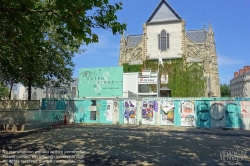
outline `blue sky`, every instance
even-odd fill
[[[204,29],[204,22],[208,28],[209,22],[211,22],[215,35],[216,48],[218,57],[220,82],[229,84],[230,81],[233,77],[234,72],[247,65],[250,65],[250,0],[174,0],[166,0],[172,7],[186,22],[186,29],[189,30]],[[80,68],[101,67],[109,67],[118,66],[119,50],[121,34],[113,36],[110,30],[95,29],[95,31],[99,36],[99,43],[90,44],[89,46],[83,46],[87,51],[79,55],[77,54],[73,59],[76,65],[75,68],[74,77],[78,77],[78,72]],[[124,33],[133,35],[142,33],[142,26],[150,16],[161,0],[122,0],[123,3],[123,10],[117,13],[119,21],[127,23],[127,32]],[[121,0],[109,0],[111,4],[121,1]]]

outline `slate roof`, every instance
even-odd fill
[[[205,42],[207,38],[206,33],[206,31],[204,30],[189,30],[191,31],[186,31],[186,36],[191,40],[196,43],[201,43]]]
[[[127,38],[126,42],[127,42],[126,46],[128,47],[132,47],[133,48],[139,44],[142,40],[143,36],[142,34],[138,35],[131,35],[127,36]]]
[[[154,11],[150,17],[147,21],[147,23],[156,22],[166,21],[175,20],[181,20],[181,18],[173,8],[164,0],[162,0]]]
[[[78,86],[78,78],[73,78],[74,80],[75,81],[71,82],[71,86]]]

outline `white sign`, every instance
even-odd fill
[[[168,75],[162,75],[161,78],[161,83],[163,84],[167,84],[168,82]]]
[[[138,82],[139,80],[139,83],[157,83],[157,78],[139,78]]]

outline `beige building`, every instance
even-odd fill
[[[220,97],[220,86],[218,68],[217,56],[214,38],[214,32],[210,23],[208,30],[207,30],[205,25],[203,29],[197,30],[186,30],[185,27],[186,22],[181,18],[178,14],[165,0],[161,0],[159,4],[153,12],[147,21],[143,25],[143,33],[138,35],[132,35],[122,36],[120,43],[120,48],[119,65],[122,65],[123,63],[138,64],[142,64],[146,60],[158,60],[159,52],[161,52],[162,59],[174,59],[183,58],[186,63],[194,63],[199,62],[199,64],[204,65],[204,77],[206,80],[206,94],[211,96]]]
[[[244,68],[239,70],[239,72],[234,72],[234,78],[230,80],[230,86],[231,96],[234,97],[238,97],[249,98],[250,96],[250,66],[244,66]]]

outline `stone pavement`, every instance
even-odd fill
[[[162,132],[170,132],[187,133],[206,134],[226,135],[243,136],[250,136],[250,130],[229,129],[221,128],[209,128],[211,129],[205,128],[188,127],[168,126],[160,126],[136,125],[109,125],[91,124],[77,124],[77,126],[79,126],[87,128],[107,128],[115,130],[130,130],[143,131]]]
[[[145,126],[117,125],[96,125],[76,124],[78,125],[62,126],[38,130],[34,130],[26,132],[12,133],[0,133],[0,147],[12,151],[33,151],[46,152],[58,150],[59,151],[85,151],[84,156],[81,160],[73,160],[80,163],[60,163],[49,164],[53,159],[40,157],[36,153],[33,159],[37,164],[20,164],[16,163],[15,166],[22,165],[39,165],[38,162],[43,162],[47,162],[46,166],[55,165],[60,165],[64,166],[71,165],[78,165],[76,166],[88,165],[160,165],[164,166],[169,165],[227,165],[231,164],[238,165],[250,165],[249,150],[250,152],[250,132],[241,130],[199,129],[185,127],[163,126]],[[237,151],[241,152],[246,151],[245,159],[241,156],[230,158],[224,155],[223,161],[223,152]],[[53,156],[58,158],[58,154],[48,153]],[[60,162],[59,158],[55,160]],[[72,161],[68,159],[63,161]]]

